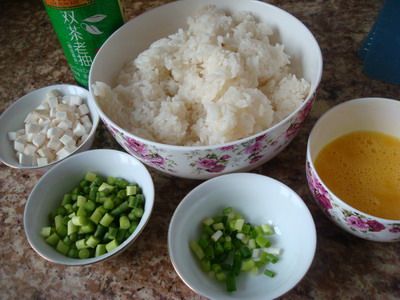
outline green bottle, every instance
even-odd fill
[[[119,0],[43,0],[44,5],[60,42],[69,65],[75,79],[81,86],[88,87],[88,77],[90,68],[93,60],[97,52],[101,46],[110,35],[124,23],[123,13],[121,4]]]

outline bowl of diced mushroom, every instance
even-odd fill
[[[99,118],[95,108],[88,99],[88,91],[82,87],[66,84],[59,84],[37,89],[27,94],[16,101],[0,115],[0,160],[5,164],[11,167],[21,169],[32,169],[46,171],[52,165],[75,153],[89,149],[92,145]]]

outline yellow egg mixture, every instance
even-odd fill
[[[315,161],[315,167],[321,179],[335,195],[353,207],[363,212],[382,218],[400,220],[400,139],[382,133],[369,131],[358,131],[339,137],[327,145],[320,151]]]

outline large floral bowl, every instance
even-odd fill
[[[274,157],[287,146],[297,133],[303,122],[311,109],[322,74],[322,58],[319,46],[312,34],[300,21],[288,13],[274,6],[259,1],[241,0],[208,0],[202,1],[190,0],[169,3],[140,15],[127,23],[114,33],[105,43],[98,52],[90,70],[89,78],[91,99],[95,104],[102,120],[119,144],[128,152],[146,164],[168,174],[180,177],[198,179],[206,179],[225,173],[242,170],[249,170],[262,164]],[[270,25],[275,30],[277,39],[285,46],[285,50],[292,58],[292,68],[298,77],[303,77],[311,83],[310,91],[308,96],[300,107],[283,120],[274,126],[262,132],[240,140],[224,144],[209,146],[190,147],[161,144],[138,137],[126,131],[120,127],[104,113],[94,96],[92,86],[96,81],[102,81],[112,86],[116,76],[124,65],[133,59],[150,45],[153,41],[169,35],[185,25],[187,17],[192,15],[206,4],[213,4],[229,12],[242,11],[249,11],[253,13],[262,21]]]
[[[307,149],[306,169],[308,184],[312,194],[315,200],[326,216],[341,228],[354,235],[364,239],[382,242],[393,242],[400,241],[400,220],[391,220],[380,218],[370,215],[352,207],[335,195],[324,183],[319,176],[314,165],[314,161],[323,147],[336,138],[350,132],[363,130],[368,131],[376,131],[385,133],[400,138],[400,101],[382,98],[362,98],[343,103],[333,108],[323,115],[315,125],[309,137]]]

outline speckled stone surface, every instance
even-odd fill
[[[349,235],[331,224],[313,202],[306,184],[304,165],[307,137],[313,125],[321,114],[334,105],[353,98],[372,96],[399,98],[400,87],[372,80],[362,74],[362,64],[355,54],[362,40],[369,30],[381,6],[383,1],[330,0],[286,1],[270,1],[293,14],[306,24],[315,35],[322,49],[324,60],[324,71],[318,98],[311,115],[300,132],[287,149],[270,162],[253,171],[273,177],[286,183],[299,193],[311,211],[317,227],[318,243],[315,259],[309,271],[302,281],[281,299],[400,299],[400,243],[384,244],[365,241]],[[13,170],[0,164],[0,299],[101,299],[201,299],[179,279],[170,262],[167,249],[167,228],[174,210],[182,198],[200,182],[196,181],[170,178],[151,170],[156,188],[156,200],[152,217],[140,238],[123,254],[108,261],[91,266],[79,267],[65,267],[52,264],[39,257],[29,246],[23,231],[23,214],[25,201],[40,175]],[[42,4],[39,0],[1,0],[0,8],[0,113],[18,98],[33,89],[56,83],[74,83],[62,51]],[[167,1],[132,1],[126,1],[126,11],[129,18]],[[103,126],[99,126],[94,148],[120,148]]]

